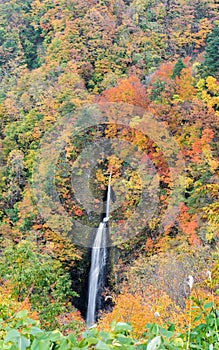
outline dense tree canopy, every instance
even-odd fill
[[[193,297],[200,296],[210,302],[212,295],[217,300],[216,294],[218,277],[219,207],[218,197],[219,187],[218,137],[219,99],[219,45],[218,6],[214,0],[58,0],[6,0],[0,2],[0,164],[0,266],[1,302],[0,317],[5,323],[16,309],[28,309],[32,318],[39,319],[44,327],[51,330],[58,326],[67,334],[74,327],[82,328],[84,322],[72,304],[77,303],[77,292],[83,294],[83,282],[89,266],[86,249],[75,244],[76,229],[69,217],[82,225],[98,226],[102,201],[108,182],[109,172],[112,171],[112,186],[116,196],[121,202],[111,215],[112,241],[116,245],[111,272],[108,280],[114,312],[101,316],[100,327],[108,329],[110,320],[133,321],[134,335],[141,336],[145,323],[154,321],[154,312],[162,313],[159,324],[170,324],[170,310],[179,331],[188,323],[189,304],[183,283],[187,275],[194,274],[196,286]],[[140,216],[145,218],[144,226],[132,237],[132,224],[138,226]],[[135,222],[130,221],[144,198],[142,193],[147,193],[143,208]],[[94,121],[96,114],[105,116],[99,126],[94,123],[80,129],[89,120]],[[93,195],[92,210],[88,211],[83,201],[90,202],[87,193]],[[53,206],[43,212],[40,205],[53,201]],[[80,188],[79,199],[74,191],[74,180]],[[206,279],[206,269],[212,274],[211,284]],[[33,194],[37,183],[41,200]],[[91,191],[84,187],[84,172]],[[91,146],[102,151],[97,154],[90,151]],[[45,173],[53,181],[43,183]],[[167,267],[174,273],[171,283]],[[48,151],[43,159],[41,151],[43,147]],[[146,216],[154,204],[152,216]],[[127,114],[125,125],[123,116],[124,109]],[[133,305],[137,317],[130,311]],[[63,147],[57,158],[56,150]],[[157,280],[153,280],[154,270]]]

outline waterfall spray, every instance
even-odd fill
[[[88,300],[87,317],[86,322],[89,327],[94,324],[96,320],[97,299],[99,288],[103,285],[104,277],[104,270],[106,266],[107,260],[107,224],[109,220],[110,209],[111,187],[111,181],[112,173],[110,173],[109,182],[107,190],[106,212],[106,216],[102,219],[104,220],[99,224],[92,248],[91,259],[91,266],[89,276]]]

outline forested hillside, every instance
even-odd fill
[[[216,349],[219,344],[218,288],[219,280],[219,162],[218,157],[219,99],[219,4],[213,0],[1,0],[0,5],[0,201],[0,349],[70,349],[83,348],[112,349]],[[93,235],[101,219],[102,206],[111,171],[113,194],[109,225],[110,238],[108,272],[102,298],[102,310],[98,310],[97,328],[80,337],[86,327],[84,319],[86,315],[88,278]],[[37,329],[39,322],[44,331]],[[60,330],[64,335],[51,331]]]

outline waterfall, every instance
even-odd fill
[[[94,324],[96,320],[96,316],[97,302],[98,292],[103,284],[104,282],[104,270],[106,266],[107,258],[107,247],[106,249],[107,243],[107,223],[109,219],[110,207],[111,185],[111,178],[112,174],[110,174],[109,182],[107,192],[106,211],[106,215],[101,223],[99,224],[92,248],[91,259],[91,266],[89,276],[88,300],[87,317],[86,322],[89,327]]]
[[[102,283],[101,279],[103,278],[103,271],[106,264],[106,222],[101,222],[97,230],[96,236],[93,245],[92,249],[91,262],[91,267],[89,277],[88,307],[87,312],[87,318],[86,322],[88,326],[90,326],[95,323],[97,295],[98,293],[99,287]]]
[[[107,192],[106,210],[106,218],[105,218],[108,222],[110,212],[110,208],[111,192],[111,185],[112,171],[110,174],[108,187]]]

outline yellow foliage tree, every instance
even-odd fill
[[[133,294],[129,292],[127,288],[124,288],[123,292],[117,296],[114,297],[115,306],[112,312],[103,314],[101,318],[98,323],[98,328],[100,329],[109,330],[111,322],[114,320],[118,322],[127,322],[132,324],[133,329],[133,333],[136,337],[140,337],[145,331],[146,324],[151,323],[157,323],[161,325],[174,322],[179,323],[178,314],[180,313],[180,309],[170,298],[165,292],[160,293],[157,289],[152,286],[148,286],[148,297],[142,295],[141,290]]]

